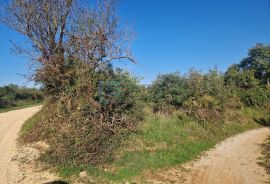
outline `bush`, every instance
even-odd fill
[[[77,63],[74,67],[70,69],[66,78],[65,90],[58,96],[58,99],[50,98],[48,106],[43,109],[43,114],[46,115],[44,121],[39,123],[33,127],[32,132],[30,132],[23,137],[26,142],[41,140],[45,140],[50,144],[52,149],[45,153],[43,159],[48,162],[54,165],[77,164],[90,164],[95,165],[103,163],[114,158],[114,151],[120,146],[122,141],[132,132],[136,130],[137,125],[142,121],[143,115],[142,98],[140,94],[140,88],[137,79],[133,77],[129,74],[120,70],[112,70],[111,66],[99,72],[93,72],[89,65],[82,67],[83,63]],[[38,130],[42,130],[44,134],[36,135]]]
[[[262,105],[269,100],[269,97],[267,93],[268,92],[267,89],[263,88],[259,86],[257,86],[255,87],[247,90],[243,90],[239,93],[239,97],[240,95],[242,101],[248,106],[260,106]]]
[[[190,90],[188,86],[187,81],[184,77],[181,76],[177,73],[173,73],[169,74],[160,74],[153,83],[150,88],[151,98],[152,96],[152,101],[154,104],[154,110],[155,112],[159,111],[164,112],[170,112],[181,107],[186,99],[190,96]]]
[[[224,77],[215,67],[207,73],[203,74],[199,71],[192,69],[183,77],[176,73],[167,74],[158,76],[151,86],[150,91],[154,105],[154,112],[170,113],[171,114],[175,111],[182,111],[182,113],[187,113],[191,117],[201,121],[215,122],[218,121],[223,122],[222,117],[225,116],[225,110],[228,109],[238,110],[241,109],[242,105],[235,93],[230,93],[233,91],[233,87],[225,84]]]

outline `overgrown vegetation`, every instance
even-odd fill
[[[47,153],[43,159],[48,162],[56,166],[64,164],[84,164],[86,163],[95,165],[109,160],[113,158],[113,151],[130,132],[134,131],[136,126],[143,116],[139,93],[139,88],[137,87],[136,80],[127,73],[119,71],[112,76],[112,80],[100,81],[98,87],[99,92],[95,97],[98,109],[90,105],[87,99],[87,94],[81,94],[78,92],[78,97],[70,96],[63,98],[62,104],[51,102],[52,98],[43,108],[43,121],[39,121],[35,126],[24,138],[25,142],[30,142],[40,140],[46,140],[49,144],[54,145]],[[76,87],[67,90],[81,90]],[[65,116],[60,118],[57,112]],[[67,101],[70,101],[70,106],[66,106]],[[54,109],[59,109],[56,113]]]
[[[11,28],[26,36],[33,46],[33,50],[26,50],[16,46],[17,51],[30,56],[36,69],[31,78],[41,84],[48,99],[48,103],[42,110],[42,121],[34,126],[24,138],[26,142],[44,140],[51,144],[51,148],[42,159],[56,166],[66,164],[88,164],[97,165],[106,162],[114,157],[113,152],[129,134],[133,132],[138,124],[142,121],[143,116],[140,89],[137,79],[123,71],[112,67],[112,61],[118,59],[134,61],[129,48],[130,34],[124,29],[120,29],[116,12],[116,2],[112,0],[100,1],[89,6],[84,1],[60,0],[39,1],[13,0],[6,5],[3,21]]]
[[[0,112],[4,112],[13,109],[18,109],[18,108],[30,106],[41,102],[44,100],[44,96],[42,91],[38,89],[34,88],[32,88],[20,87],[16,85],[11,84],[6,86],[0,87]]]
[[[136,124],[132,129],[114,129],[118,131],[128,131],[128,133],[121,133],[119,137],[97,139],[109,143],[110,149],[101,145],[109,154],[99,156],[106,159],[106,163],[100,164],[87,160],[77,162],[78,158],[82,159],[75,153],[85,154],[83,152],[88,151],[88,147],[94,147],[97,142],[91,141],[92,145],[88,142],[92,137],[86,137],[90,134],[94,134],[80,118],[84,115],[80,114],[75,118],[81,121],[74,124],[75,128],[68,124],[69,130],[65,121],[59,121],[58,132],[51,128],[54,124],[46,123],[46,118],[53,116],[53,108],[49,107],[55,103],[50,103],[44,106],[48,110],[43,110],[28,120],[23,129],[22,139],[26,142],[45,140],[52,145],[62,145],[69,146],[73,143],[79,151],[63,147],[60,149],[61,153],[57,150],[45,155],[44,160],[52,164],[59,164],[58,169],[61,176],[66,177],[77,175],[85,169],[98,182],[137,180],[143,181],[143,175],[145,171],[151,170],[183,163],[196,157],[202,152],[212,147],[217,143],[229,136],[257,127],[268,125],[269,121],[269,107],[268,84],[258,83],[256,87],[264,89],[265,100],[261,105],[246,103],[246,99],[241,97],[243,88],[234,84],[237,80],[231,77],[227,71],[225,75],[214,69],[205,74],[193,69],[187,74],[182,76],[178,73],[159,75],[152,85],[146,88],[137,84],[135,79],[125,72],[110,69],[112,81],[105,83],[101,80],[98,86],[100,90],[96,99],[107,108],[106,99],[119,98],[114,108],[103,110],[107,112],[116,111],[127,112],[126,116],[133,117],[127,113],[134,109],[135,120],[145,117],[141,124]],[[72,133],[64,137],[59,137],[59,128]],[[258,99],[256,95],[250,94],[251,100]],[[126,90],[120,89],[120,80]],[[115,136],[106,131],[106,135]],[[61,161],[61,156],[65,157],[65,161]],[[80,139],[80,145],[75,144]],[[129,100],[136,99],[136,103]],[[257,80],[254,76],[250,78]],[[130,105],[125,104],[130,101]],[[137,116],[135,112],[140,112]],[[65,139],[65,143],[60,142]],[[118,141],[116,146],[114,141]],[[55,143],[50,141],[60,141]],[[77,127],[83,126],[83,129]],[[131,109],[127,108],[131,105]],[[103,122],[99,122],[101,126]]]
[[[259,45],[249,51],[249,55],[238,64],[233,65],[223,74],[215,68],[206,73],[191,69],[185,76],[178,73],[160,74],[152,84],[146,87],[139,85],[139,81],[127,72],[113,67],[113,60],[122,59],[134,62],[129,45],[130,35],[120,27],[116,13],[116,3],[112,0],[100,1],[89,8],[82,1],[64,0],[33,1],[19,0],[11,0],[6,7],[6,13],[3,20],[8,26],[26,36],[32,44],[33,50],[27,51],[21,47],[16,47],[19,51],[30,56],[39,56],[32,59],[38,67],[30,77],[41,85],[48,100],[40,112],[26,122],[22,129],[21,142],[26,143],[38,141],[44,141],[51,145],[48,151],[41,157],[41,161],[48,163],[57,168],[62,176],[68,176],[78,173],[83,170],[88,170],[91,175],[101,179],[119,181],[133,178],[147,170],[170,166],[188,161],[223,139],[242,131],[256,127],[263,123],[268,114],[270,94],[270,47]]]
[[[59,171],[62,176],[67,177],[73,174],[77,174],[83,170],[87,170],[90,176],[95,176],[99,182],[135,180],[143,180],[143,173],[146,171],[183,163],[194,158],[204,151],[212,147],[218,142],[228,137],[243,131],[258,127],[268,125],[269,111],[269,88],[267,83],[255,76],[255,68],[250,72],[251,69],[239,70],[234,74],[230,73],[231,67],[224,75],[214,68],[205,74],[193,69],[183,76],[177,73],[159,75],[155,81],[149,87],[144,89],[143,94],[147,97],[143,98],[146,103],[146,115],[143,124],[125,142],[124,146],[116,151],[118,156],[108,165],[103,165],[96,167],[85,165],[78,167],[74,165],[67,165],[61,166]],[[256,93],[246,93],[246,88],[235,83],[242,81],[236,75],[245,76],[246,81],[242,83],[248,86],[252,84],[249,90],[262,89]],[[261,47],[251,48],[250,53],[252,53],[256,50],[261,50]],[[248,99],[242,95],[245,93],[249,95]],[[263,101],[257,100],[263,97]],[[135,177],[140,175],[139,179]]]
[[[158,115],[153,113],[148,109],[148,114],[142,126],[126,141],[124,147],[118,150],[118,155],[115,161],[99,167],[94,167],[90,165],[80,165],[80,167],[73,165],[64,165],[59,168],[59,172],[62,177],[68,178],[73,175],[78,176],[79,173],[86,170],[92,178],[98,183],[109,183],[109,181],[119,182],[132,181],[140,183],[144,183],[144,176],[145,172],[184,163],[193,159],[203,152],[213,147],[217,143],[225,138],[253,128],[259,127],[259,125],[252,120],[252,115],[258,111],[256,110],[248,108],[241,112],[243,116],[245,115],[247,121],[246,123],[234,122],[227,124],[209,124],[204,126],[194,119],[187,117],[184,119],[176,114],[168,116],[162,114]],[[261,113],[258,117],[262,115]]]
[[[267,141],[263,146],[263,157],[261,159],[260,164],[265,167],[268,174],[270,174],[270,136],[267,140]],[[270,182],[270,178],[269,181],[267,182]]]

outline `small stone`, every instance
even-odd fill
[[[84,178],[82,177],[87,177],[88,175],[86,171],[83,171],[79,173],[79,177]]]

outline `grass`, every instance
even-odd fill
[[[42,102],[36,102],[30,101],[32,102],[20,102],[15,106],[4,108],[0,108],[0,113],[8,112],[9,111],[22,109],[35,106],[41,105],[44,103]]]
[[[145,171],[160,169],[166,167],[170,167],[187,162],[197,157],[202,153],[207,150],[214,147],[214,145],[228,137],[253,128],[259,127],[260,126],[253,121],[249,121],[248,123],[211,124],[203,125],[191,119],[187,119],[181,120],[176,117],[169,117],[157,115],[149,113],[149,114],[140,130],[132,135],[126,142],[125,147],[118,151],[116,161],[106,166],[98,168],[90,166],[61,166],[59,169],[60,176],[67,178],[73,175],[78,175],[81,171],[86,170],[89,174],[97,179],[116,182],[131,181],[135,179],[144,180],[143,175]],[[250,115],[254,112],[247,110],[249,112],[241,112],[244,114]]]
[[[263,146],[263,150],[262,154],[263,152],[263,157],[261,163],[266,169],[267,173],[270,174],[270,136],[267,141]],[[270,179],[269,182],[270,184]]]
[[[20,131],[21,137],[26,133],[30,131],[34,126],[37,123],[41,121],[42,117],[42,111],[40,111],[38,112],[28,119],[22,126]]]

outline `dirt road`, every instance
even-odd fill
[[[198,160],[187,164],[182,167],[170,169],[156,174],[152,174],[149,181],[152,183],[164,183],[199,184],[261,184],[269,182],[269,177],[263,167],[258,164],[259,160],[258,160],[261,156],[262,145],[270,134],[270,128],[260,128],[227,139],[220,144],[214,149],[209,151],[202,157]]]
[[[29,174],[22,171],[18,163],[11,160],[17,152],[18,147],[16,145],[16,139],[20,130],[21,125],[30,117],[40,110],[40,106],[28,108],[25,109],[12,111],[4,113],[0,113],[0,184],[5,184],[30,183],[28,184],[35,183],[40,183],[35,181],[41,179],[37,177],[44,177],[37,175],[43,174],[42,172],[38,174],[34,173]],[[48,181],[52,176],[47,173],[43,175],[49,176],[48,178],[44,178],[44,181]]]
[[[149,179],[149,182],[154,183],[175,183],[198,184],[260,184],[265,183],[269,179],[263,167],[257,164],[259,156],[261,158],[261,144],[263,144],[268,136],[270,136],[270,128],[260,128],[262,129],[253,130],[227,139],[220,144],[214,149],[209,151],[200,159],[191,163],[187,164],[182,167],[170,169],[159,173],[153,173]],[[56,179],[52,175],[44,171],[30,172],[22,171],[18,162],[11,160],[19,149],[16,145],[16,139],[21,126],[25,121],[40,109],[40,106],[20,110],[12,111],[5,113],[0,113],[0,184],[12,184],[19,183],[23,184],[44,183]]]

